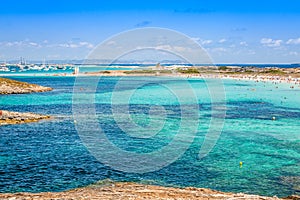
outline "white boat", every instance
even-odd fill
[[[1,65],[0,70],[2,72],[9,72],[10,71],[8,67],[2,67]]]

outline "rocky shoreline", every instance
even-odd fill
[[[12,112],[4,110],[0,110],[0,127],[1,125],[20,124],[25,123],[36,122],[41,120],[50,119],[51,117],[47,115],[44,115],[32,113],[26,113]]]
[[[37,92],[41,92],[50,91],[53,89],[49,87],[44,87],[39,85],[22,82],[5,78],[0,78],[0,95],[15,94],[23,94]],[[0,126],[3,125],[18,124],[34,122],[50,118],[50,116],[46,115],[37,114],[31,113],[26,113],[12,112],[4,110],[0,110]]]
[[[51,91],[52,89],[53,88],[41,86],[39,85],[22,82],[5,78],[0,78],[0,94],[23,94],[37,92],[42,92]]]
[[[205,200],[209,199],[216,200],[223,200],[227,199],[236,200],[240,199],[259,200],[281,200],[277,197],[268,197],[256,195],[252,195],[240,193],[235,194],[216,191],[210,189],[189,187],[187,188],[180,188],[166,187],[151,185],[147,185],[135,183],[125,182],[110,182],[106,183],[96,184],[82,188],[79,188],[67,191],[61,192],[53,192],[31,193],[6,193],[0,194],[0,199],[12,199],[16,200],[27,199],[38,199],[42,200],[59,199],[81,200],[84,199],[89,200],[96,199],[103,200],[101,199],[128,200],[152,199],[155,200],[159,199],[170,200],[180,199],[199,200]],[[299,196],[291,196],[283,199],[299,199]]]

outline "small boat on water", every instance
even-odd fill
[[[6,67],[0,67],[0,71],[3,72],[9,72],[10,70]]]

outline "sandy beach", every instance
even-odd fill
[[[275,84],[284,83],[290,84],[292,88],[296,87],[300,87],[300,68],[290,68],[286,69],[282,68],[267,68],[265,69],[249,67],[231,67],[233,68],[228,67],[224,70],[220,70],[220,68],[212,67],[214,68],[204,67],[199,68],[182,68],[171,70],[134,70],[130,71],[122,70],[110,70],[95,72],[78,73],[77,76],[138,76],[163,76],[168,77],[191,78],[210,78],[225,79],[244,80],[248,80],[258,82],[271,82]]]

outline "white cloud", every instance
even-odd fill
[[[60,47],[67,48],[69,47],[69,44],[65,43],[61,44],[59,44],[56,46]],[[56,45],[49,45],[49,47],[55,47]]]
[[[247,42],[243,41],[239,43],[241,46],[248,46]]]
[[[107,42],[106,41],[105,45],[110,46],[115,46],[117,44],[116,41],[111,40]]]
[[[202,45],[208,45],[213,43],[213,40],[206,40],[199,38],[198,38],[194,37],[196,38],[191,38],[192,40]]]
[[[297,39],[290,39],[285,43],[288,44],[292,44],[296,45],[300,44],[300,38],[295,38]]]
[[[203,45],[207,45],[212,43],[214,41],[210,40],[201,40],[201,44]]]
[[[276,40],[269,38],[262,38],[260,42],[263,46],[272,47],[280,47],[282,42],[284,41],[280,40]]]
[[[164,50],[171,51],[172,49],[173,48],[169,45],[159,45],[155,47],[155,49],[160,50]],[[141,48],[142,49],[145,47]]]
[[[183,52],[187,50],[187,48],[186,47],[178,46],[174,46],[174,49],[179,52]]]
[[[299,54],[298,52],[289,52],[289,55],[296,56],[300,55]]]
[[[35,42],[30,42],[28,43],[30,46],[37,47],[41,47],[41,45]]]
[[[222,43],[223,43],[227,41],[224,37],[223,39],[221,39],[217,42]]]
[[[4,46],[10,47],[14,46],[14,43],[12,42],[4,42],[4,44],[3,42]]]
[[[94,47],[94,45],[90,43],[86,42],[82,42],[76,43],[70,42],[68,43],[63,43],[55,45],[48,45],[48,47],[56,47],[54,46],[65,48],[83,48],[81,47],[85,48],[89,48],[90,49]]]
[[[94,47],[94,45],[90,43],[86,42],[80,42],[79,44],[81,47],[92,48]]]
[[[222,47],[217,47],[219,48],[214,48],[209,51],[213,52],[222,53],[227,52],[227,49],[226,49]]]
[[[200,41],[200,38],[191,38],[193,41],[198,42]]]
[[[160,46],[156,46],[155,49],[160,50],[164,50],[169,51],[173,52],[171,51],[182,52],[187,51],[190,49],[188,48],[183,46],[179,46],[165,45],[158,45]]]
[[[69,48],[76,48],[80,47],[80,45],[71,43],[70,45],[69,43]]]
[[[41,45],[39,43],[30,41],[27,38],[26,40],[20,41],[6,41],[1,43],[1,46],[10,47],[41,47]]]
[[[4,45],[8,47],[14,47],[21,46],[25,43],[22,41],[17,41],[13,42],[5,42]]]

